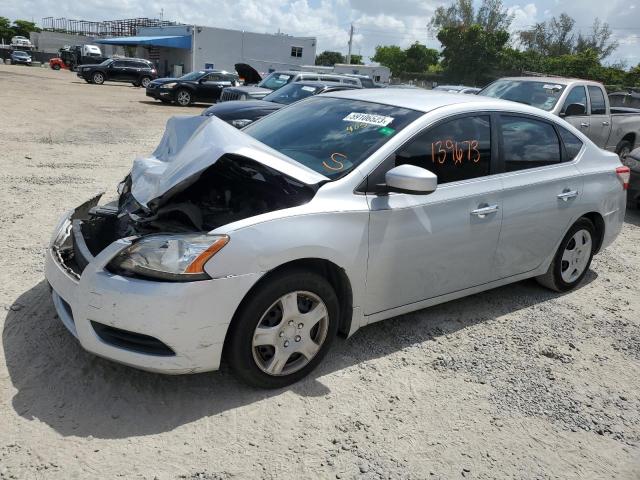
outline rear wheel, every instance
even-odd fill
[[[239,378],[251,385],[263,388],[274,388],[283,387],[299,380],[312,371],[320,362],[328,350],[338,328],[338,301],[334,291],[327,280],[316,273],[294,269],[275,274],[257,288],[240,308],[229,330],[227,343],[225,347],[226,359]]]
[[[177,92],[176,93],[176,103],[181,106],[189,106],[192,102],[192,96],[191,94],[188,90],[182,89]]]
[[[143,76],[138,84],[145,88],[147,88],[147,87],[151,81],[151,78],[147,76]]]
[[[50,67],[54,70],[60,70],[60,68],[61,68],[59,64],[54,64]]]
[[[585,218],[581,218],[572,226],[562,241],[548,270],[544,275],[537,277],[537,281],[542,285],[550,289],[560,292],[568,291],[576,287],[583,279],[591,263],[595,246],[595,229],[591,221]]]
[[[92,83],[100,85],[103,84],[105,79],[103,74],[99,72],[95,72],[92,76]]]
[[[629,153],[631,152],[633,148],[633,144],[628,140],[624,140],[620,141],[616,148],[616,152],[622,161],[623,160],[624,160]]]

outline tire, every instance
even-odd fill
[[[59,70],[61,69],[60,65],[56,64],[55,64],[50,67],[54,70]]]
[[[102,85],[104,82],[105,81],[104,76],[105,75],[100,72],[94,72],[91,78],[92,79],[92,83],[99,85]]]
[[[617,146],[616,148],[616,152],[622,161],[633,149],[633,145],[630,141],[626,140],[621,140]]]
[[[135,87],[140,87],[140,83],[136,82],[132,82],[132,85]]]
[[[310,373],[320,362],[327,352],[338,330],[339,302],[333,289],[325,278],[313,272],[300,269],[289,269],[273,275],[255,289],[239,308],[230,326],[225,347],[225,358],[238,378],[251,386],[262,388],[280,388],[296,382]],[[311,320],[305,321],[304,313],[313,315]]]
[[[192,93],[185,89],[181,89],[176,92],[175,97],[175,103],[181,106],[188,106],[192,104],[193,98]]]
[[[145,88],[148,86],[151,81],[151,78],[147,76],[143,76],[138,84],[138,86],[141,86]]]
[[[596,233],[595,228],[591,221],[583,217],[578,220],[569,230],[562,241],[547,272],[535,279],[542,285],[557,292],[565,292],[573,289],[582,281],[588,270],[592,260],[596,243]]]

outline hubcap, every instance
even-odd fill
[[[282,296],[268,308],[260,320],[254,332],[252,343],[253,358],[259,368],[267,374],[277,376],[290,374],[303,368],[317,355],[326,338],[329,325],[328,311],[323,301],[315,294],[305,291],[295,291]]]
[[[94,82],[98,83],[102,83],[103,81],[103,76],[100,74],[96,74],[94,77]]]
[[[141,83],[144,88],[145,86],[145,88],[149,85],[150,81],[148,78],[143,78]]]
[[[178,93],[178,97],[177,99],[179,104],[184,105],[188,105],[190,101],[190,95],[187,91],[182,91]]]
[[[567,283],[572,283],[581,276],[585,269],[591,255],[592,247],[592,240],[590,232],[586,230],[578,230],[569,241],[562,256],[561,269],[561,275],[563,280]]]

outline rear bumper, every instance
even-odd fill
[[[193,373],[218,369],[227,328],[239,304],[261,275],[253,274],[186,283],[160,282],[129,278],[110,273],[105,267],[113,257],[130,243],[125,240],[117,240],[92,260],[82,272],[79,279],[69,272],[51,246],[46,251],[45,277],[51,286],[54,306],[63,324],[78,340],[84,349],[104,358],[145,370],[171,374]],[[143,337],[151,337],[170,348],[174,355],[162,355],[145,353],[120,343],[107,341],[96,329],[96,323]],[[54,234],[54,239],[67,225],[70,212]]]

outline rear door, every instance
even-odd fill
[[[107,72],[109,80],[120,81],[128,81],[130,77],[129,76],[130,74],[128,70],[128,62],[124,60],[115,60],[111,65]]]
[[[503,210],[503,222],[496,257],[496,269],[500,279],[534,270],[552,253],[576,216],[583,183],[574,161],[582,149],[582,142],[565,129],[538,117],[516,114],[501,114],[499,131],[501,147],[502,179],[504,189],[502,198]],[[567,138],[566,142],[560,140],[560,136]],[[569,146],[565,146],[569,141],[574,142]]]
[[[589,85],[588,90],[591,108],[591,122],[589,138],[601,148],[605,148],[611,132],[611,122],[603,90],[597,86]]]
[[[562,108],[560,115],[567,121],[587,136],[590,137],[591,119],[588,110],[588,104],[586,88],[584,85],[573,86],[568,94]],[[566,116],[567,108],[573,104],[583,105],[584,109],[584,115],[576,115]]]
[[[219,99],[221,92],[224,87],[233,85],[223,73],[214,72],[207,75],[207,76],[200,80],[197,90],[197,100],[212,103]]]
[[[495,280],[494,257],[499,237],[502,216],[501,183],[499,176],[491,175],[495,158],[495,136],[491,130],[491,114],[472,114],[445,121],[420,133],[377,168],[368,178],[368,190],[384,180],[384,174],[396,165],[413,164],[427,169],[438,175],[438,189],[430,195],[395,193],[387,195],[367,194],[370,210],[369,249],[365,310],[368,315],[482,284]]]

